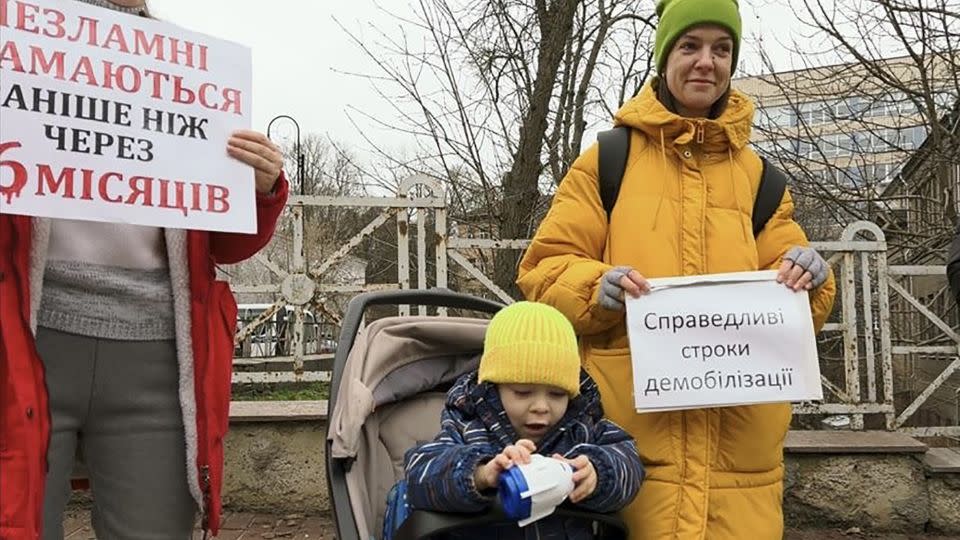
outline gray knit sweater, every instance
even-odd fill
[[[120,340],[167,340],[175,337],[172,289],[167,263],[162,229],[127,225],[58,220],[53,220],[38,321],[40,326],[86,336]],[[107,0],[78,0],[99,7],[141,16],[148,16],[146,5],[127,7],[117,5]]]
[[[86,336],[122,340],[155,340],[170,339],[175,336],[172,288],[163,229],[126,224],[54,219],[51,224],[38,321],[40,326]]]

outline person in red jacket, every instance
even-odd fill
[[[70,477],[78,449],[89,472],[93,494],[93,526],[99,539],[189,539],[199,511],[203,528],[215,534],[219,528],[224,439],[228,425],[236,304],[227,283],[215,280],[215,265],[240,262],[269,243],[288,194],[280,150],[259,132],[238,131],[228,140],[227,154],[255,169],[257,232],[250,235],[0,215],[0,539],[9,540],[63,539],[62,514],[70,494]],[[148,17],[143,0],[81,0],[93,4]]]

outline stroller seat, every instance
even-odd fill
[[[358,454],[354,467],[366,481],[359,480],[353,483],[359,500],[364,501],[364,521],[374,527],[369,533],[370,537],[378,536],[382,529],[387,494],[396,481],[404,476],[404,454],[410,448],[434,438],[439,429],[440,415],[445,399],[445,394],[441,392],[426,392],[408,400],[387,405],[372,414],[365,428],[366,443]]]

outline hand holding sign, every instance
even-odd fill
[[[283,164],[283,157],[279,147],[270,141],[264,134],[249,130],[240,130],[233,133],[228,142],[227,150],[229,155],[254,168],[255,174],[256,190],[261,193],[268,193],[272,191],[281,171]]]
[[[599,301],[600,306],[610,311],[623,311],[624,303],[626,297],[638,298],[642,294],[649,292],[649,284],[644,276],[629,266],[617,266],[606,272],[601,279]]]
[[[811,290],[820,286],[826,281],[829,271],[827,263],[817,251],[808,246],[795,246],[789,250],[783,258],[783,262],[778,272],[777,281],[783,283],[797,291],[804,290]]]

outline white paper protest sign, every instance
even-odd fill
[[[171,24],[71,1],[37,0],[1,0],[0,5],[0,213],[247,233],[256,231],[254,175],[252,168],[226,155],[226,144],[231,131],[250,128],[252,60],[250,48],[182,29]]]
[[[626,314],[634,380],[634,398],[638,412],[822,399],[819,365],[808,294],[794,291],[775,281],[775,270],[687,277],[651,279],[651,293],[626,301]]]

